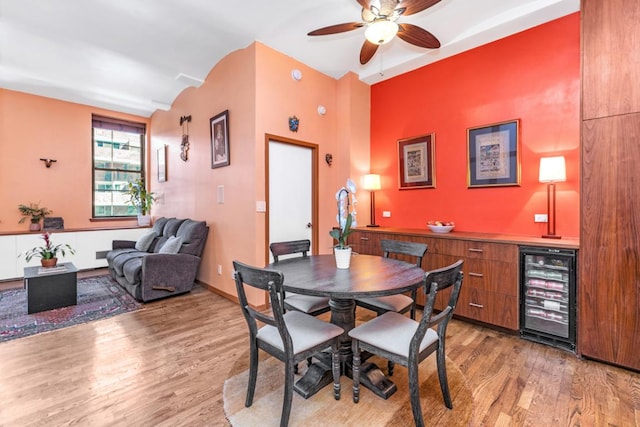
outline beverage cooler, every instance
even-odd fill
[[[521,286],[520,317],[520,334],[522,338],[570,350],[575,352],[576,334],[576,251],[572,249],[561,249],[538,247],[520,247],[520,282]]]

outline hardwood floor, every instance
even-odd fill
[[[0,426],[73,425],[108,426],[228,426],[223,409],[222,389],[224,381],[236,358],[245,352],[247,344],[247,330],[238,305],[201,288],[187,295],[149,303],[141,310],[102,320],[21,339],[0,343]],[[457,364],[464,373],[474,394],[473,426],[631,426],[640,424],[640,374],[596,362],[577,359],[573,354],[454,319],[448,330],[447,353],[450,360]]]

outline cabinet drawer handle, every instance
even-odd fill
[[[482,253],[483,251],[482,249],[472,248],[467,249],[471,252],[477,252]]]
[[[470,272],[468,273],[470,276],[479,277],[483,277],[483,274],[482,273],[478,273]]]
[[[471,303],[469,303],[470,306],[479,308],[483,308],[485,307],[481,304]]]
[[[367,237],[360,237],[360,240],[367,241],[370,239]]]

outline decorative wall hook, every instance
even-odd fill
[[[329,166],[333,165],[332,164],[333,157],[332,154],[329,153],[325,155],[325,160],[328,165]]]
[[[181,116],[180,119],[180,125],[182,126],[184,122],[191,122],[192,117],[190,116],[192,115],[187,115],[189,116]]]
[[[295,115],[288,118],[289,125],[289,130],[293,132],[297,132],[299,127],[299,120]]]
[[[45,162],[46,168],[50,168],[53,162],[54,163],[58,161],[54,159],[52,159],[44,158],[40,158],[41,161]]]

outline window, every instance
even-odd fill
[[[93,218],[118,217],[125,217],[137,215],[135,208],[127,203],[128,198],[123,191],[127,189],[128,183],[140,179],[144,180],[144,151],[146,127],[144,123],[137,123],[93,115],[92,121],[93,171]]]

